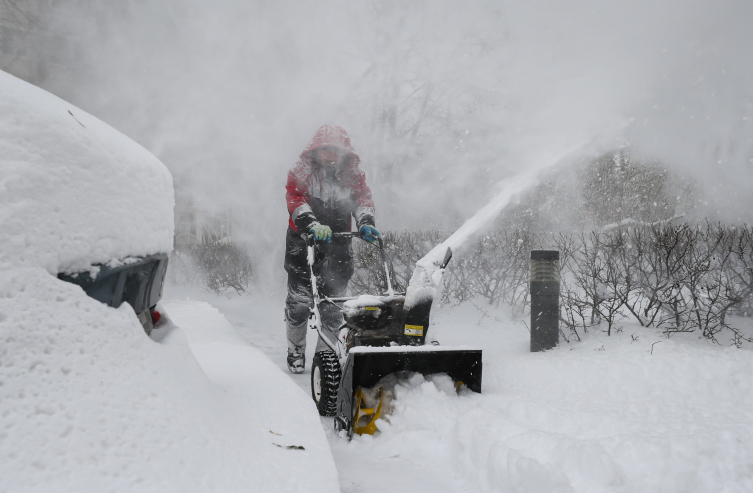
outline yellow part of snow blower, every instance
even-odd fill
[[[377,406],[369,408],[365,407],[366,399],[363,388],[359,387],[354,397],[355,405],[355,409],[353,415],[353,432],[359,435],[365,434],[373,435],[377,429],[376,426],[376,420],[380,418],[384,401],[384,388],[379,386],[379,393]],[[363,418],[367,418],[366,423],[362,424]]]

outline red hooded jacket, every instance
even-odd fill
[[[287,206],[290,215],[289,226],[293,231],[306,231],[316,222],[330,226],[334,232],[351,231],[351,216],[355,217],[357,229],[366,224],[374,226],[374,205],[371,192],[366,183],[365,176],[358,166],[360,159],[351,145],[350,140],[345,130],[339,127],[327,125],[320,127],[300,156],[300,161],[289,171],[286,189]],[[330,168],[312,160],[312,151],[323,147],[333,147],[341,149],[346,155],[343,165],[339,168]]]

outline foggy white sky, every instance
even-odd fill
[[[219,0],[168,0],[153,2],[135,1],[93,14],[90,7],[70,8],[57,19],[80,34],[80,66],[55,88],[58,93],[126,133],[160,157],[172,171],[178,185],[206,209],[231,208],[255,239],[281,248],[287,216],[284,204],[285,175],[315,130],[327,122],[348,129],[376,198],[378,226],[385,229],[455,226],[485,204],[496,191],[493,184],[585,140],[584,158],[628,144],[640,155],[661,160],[697,177],[720,200],[714,206],[727,220],[753,220],[753,69],[749,52],[753,44],[753,1],[500,1],[331,1],[327,2]],[[394,108],[395,126],[389,125],[389,110]]]

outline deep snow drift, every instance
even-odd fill
[[[753,352],[715,346],[705,340],[676,337],[668,339],[653,329],[627,326],[617,335],[592,334],[580,343],[562,344],[557,349],[543,353],[528,353],[529,335],[523,323],[509,320],[503,311],[479,305],[489,316],[469,305],[443,308],[433,316],[435,336],[444,344],[470,343],[484,349],[484,373],[483,394],[453,395],[432,383],[417,381],[398,391],[396,410],[378,438],[354,440],[353,448],[366,448],[380,458],[400,452],[402,456],[443,458],[484,489],[493,491],[566,492],[750,491],[753,487],[753,376]]]
[[[116,310],[87,297],[79,287],[59,281],[41,269],[17,269],[0,276],[0,468],[0,491],[332,491],[336,491],[337,477],[317,416],[308,396],[283,375],[264,355],[233,338],[232,328],[213,309],[198,305],[190,313],[194,331],[202,334],[197,348],[190,347],[182,330],[175,328],[159,344],[149,339],[128,304]],[[214,366],[225,361],[226,377],[211,372],[208,379],[191,351],[215,351]],[[292,449],[288,446],[302,446],[306,450]]]

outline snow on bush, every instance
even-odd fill
[[[171,252],[173,238],[173,192],[171,175],[159,160],[143,148],[103,122],[53,95],[0,71],[0,265],[41,266],[51,273],[70,272],[87,269],[93,264],[131,256]]]

